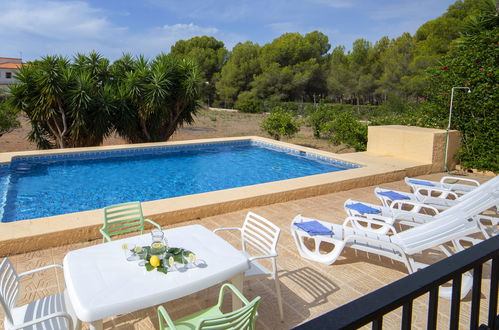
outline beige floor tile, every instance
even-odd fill
[[[260,295],[262,299],[257,324],[257,329],[288,329],[331,310],[339,306],[407,275],[407,271],[403,264],[376,255],[359,252],[346,248],[336,263],[332,265],[325,265],[309,261],[300,257],[289,229],[290,223],[294,216],[300,213],[306,216],[341,224],[346,216],[343,205],[347,198],[379,204],[372,186],[277,204],[253,208],[252,211],[269,219],[281,228],[281,234],[278,250],[279,256],[277,260],[280,284],[284,304],[285,322],[280,321],[274,282],[270,279],[251,279],[245,282],[244,294],[250,299]],[[64,288],[63,272],[59,270],[52,269],[39,274],[28,276],[22,280],[19,301],[20,305],[60,291]],[[100,243],[100,239],[88,242],[68,245],[9,257],[18,271],[22,272],[54,263],[62,264],[64,256],[69,251]],[[207,290],[163,304],[174,319],[184,316],[215,304],[218,296],[220,284]],[[150,329],[157,328],[156,306],[150,308],[104,320],[104,329]],[[221,227],[241,227],[248,210],[234,212],[185,222],[167,227],[168,228],[192,224],[202,224],[211,230]],[[419,297],[414,303],[413,329],[426,329],[428,296]],[[486,321],[490,281],[490,266],[485,264],[483,273],[480,321]],[[448,300],[439,299],[438,329],[448,328],[450,304]],[[400,328],[401,312],[398,310],[385,316],[383,323],[386,329]],[[429,264],[442,259],[443,255],[440,250],[429,250],[417,257],[418,260]],[[461,304],[462,314],[460,327],[469,328],[469,319],[470,297],[466,297]],[[236,247],[240,248],[240,236],[237,232],[219,232],[220,236]],[[410,191],[402,180],[382,185],[387,188],[405,191]],[[444,174],[433,174],[420,177],[437,181]],[[224,307],[228,309],[231,305],[231,296],[226,294]],[[0,309],[0,322],[3,322],[3,313]],[[480,177],[480,182],[486,180]],[[84,323],[84,329],[89,327]]]

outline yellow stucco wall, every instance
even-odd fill
[[[444,170],[444,155],[446,136],[446,130],[407,126],[395,125],[388,126],[369,126],[368,131],[368,140],[367,151],[376,155],[391,157],[432,164],[431,171],[436,172]],[[451,130],[449,134],[447,165],[449,169],[454,168],[458,161],[453,157],[460,145],[459,131]]]

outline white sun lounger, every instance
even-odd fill
[[[448,213],[461,213],[460,208],[472,206],[475,200],[464,201],[442,211],[432,206],[420,203],[409,201],[393,201],[388,207],[347,199],[344,204],[344,208],[348,216],[359,216],[374,220],[383,221],[390,225],[397,223],[412,227],[436,220]],[[499,217],[497,217],[481,214],[472,217],[477,223],[485,239],[489,238],[499,233]],[[379,226],[373,225],[380,233],[386,234],[390,229],[383,226],[384,230]],[[367,229],[374,227],[366,222],[364,225]],[[487,226],[484,222],[490,222],[491,226]],[[362,204],[362,209],[357,206]],[[499,203],[499,197],[497,202]]]
[[[404,192],[380,188],[379,187],[375,189],[375,193],[385,207],[389,207],[393,200],[409,201],[423,203],[434,206],[442,210],[467,200],[476,198],[476,197],[488,192],[492,191],[498,187],[499,187],[499,177],[497,176],[465,194],[460,196],[456,193],[448,190],[428,187],[419,188],[413,193]],[[394,192],[395,198],[393,198],[385,193],[388,192]]]
[[[444,176],[438,181],[434,181],[415,178],[411,178],[407,177],[404,180],[407,185],[414,191],[420,188],[434,188],[453,191],[459,194],[463,194],[467,193],[471,191],[481,184],[477,181],[472,179],[460,177],[448,176]]]
[[[305,258],[327,264],[332,264],[337,260],[346,244],[351,248],[384,256],[405,264],[410,274],[427,265],[415,261],[413,256],[426,250],[439,247],[448,255],[454,253],[442,244],[452,242],[457,250],[461,250],[462,246],[460,240],[470,241],[467,236],[481,231],[478,224],[472,217],[496,205],[499,197],[499,187],[487,194],[483,194],[472,204],[459,208],[459,212],[445,213],[439,214],[437,219],[399,233],[389,224],[357,216],[349,217],[344,221],[343,225],[333,224],[324,221],[316,220],[324,226],[332,230],[333,235],[321,235],[311,236],[306,232],[298,228],[294,223],[315,220],[298,215],[291,222],[291,231],[300,255]],[[378,227],[378,232],[367,229],[365,223],[369,223],[387,227],[394,235],[381,234]],[[463,279],[462,298],[466,295],[472,284],[471,279],[467,274]],[[330,243],[334,246],[332,250],[326,253],[320,252],[320,246],[322,242]],[[313,239],[315,244],[313,249],[309,249],[303,240],[306,238]],[[441,296],[450,298],[450,291],[446,288],[441,288]]]
[[[394,201],[388,207],[381,205],[377,205],[369,203],[357,201],[352,199],[347,199],[344,204],[344,209],[348,216],[360,216],[380,220],[388,219],[387,223],[392,224],[397,221],[404,225],[415,226],[433,220],[436,214],[440,213],[438,209],[432,206],[421,203],[409,201]],[[356,207],[361,204],[363,208]]]

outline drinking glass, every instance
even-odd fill
[[[184,250],[182,252],[182,256],[184,260],[186,269],[187,268],[192,268],[196,267],[196,263],[195,265],[196,259],[196,255],[190,251]]]
[[[173,255],[166,253],[164,256],[164,266],[168,267],[168,271],[173,271],[177,270],[176,267]]]
[[[126,243],[122,245],[122,249],[124,250],[127,261],[135,261],[139,259],[139,256],[136,254],[135,249],[136,245],[132,243]]]
[[[139,257],[140,260],[138,264],[140,266],[145,266],[146,262],[147,254],[147,250],[139,246],[138,245],[135,249],[135,251]]]

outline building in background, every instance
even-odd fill
[[[12,58],[0,57],[0,88],[7,89],[8,85],[16,83],[15,75],[19,70],[22,64],[22,58]]]

